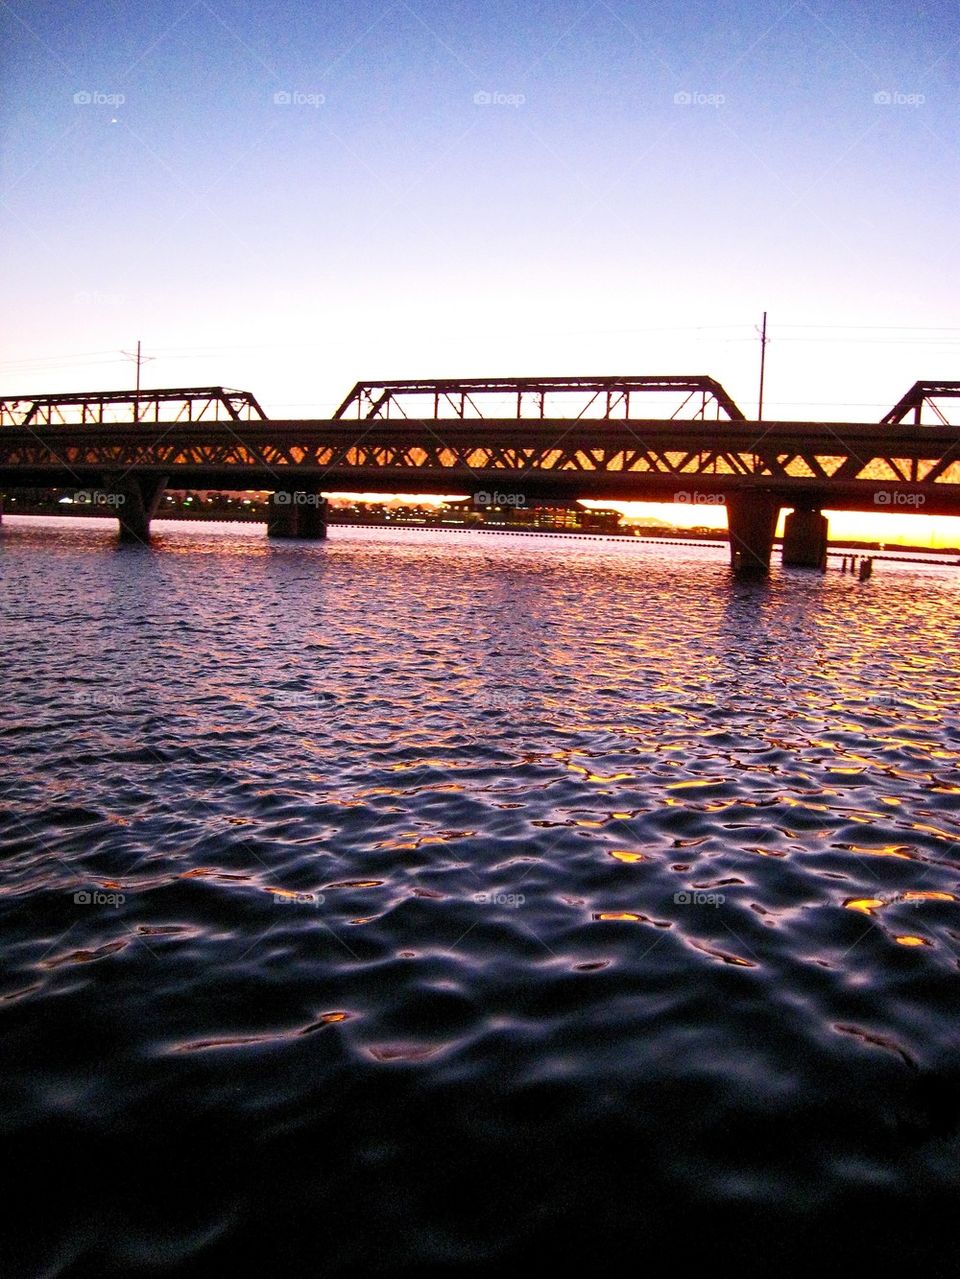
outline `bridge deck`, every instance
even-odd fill
[[[940,425],[794,422],[534,419],[342,420],[338,419],[186,423],[0,427],[0,485],[68,486],[111,474],[163,474],[170,486],[272,489],[306,486],[332,491],[469,493],[493,487],[534,500],[588,498],[612,500],[704,500],[737,491],[764,489],[788,504],[796,501],[833,508],[875,510],[883,506],[932,514],[960,514],[960,428]]]

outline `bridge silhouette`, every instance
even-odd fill
[[[940,402],[960,399],[960,382],[917,382],[878,423],[749,420],[715,379],[697,376],[403,380],[357,383],[329,419],[270,419],[250,392],[214,387],[20,396],[0,399],[0,488],[60,487],[86,491],[119,521],[122,539],[146,542],[165,487],[272,491],[269,535],[314,539],[326,536],[326,495],[340,491],[473,495],[480,504],[500,495],[516,506],[586,500],[671,502],[726,507],[732,567],[739,575],[767,572],[779,511],[788,508],[782,557],[788,566],[824,567],[828,532],[823,509],[960,516],[960,427],[949,420]]]

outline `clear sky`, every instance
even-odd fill
[[[0,0],[0,242],[6,303],[0,318],[0,389],[7,393],[130,386],[132,367],[119,353],[144,339],[146,385],[222,383],[253,390],[272,416],[326,415],[358,378],[569,373],[711,373],[751,415],[756,411],[759,316],[770,311],[766,416],[874,421],[918,378],[959,378],[960,327],[955,284],[960,22],[957,3],[639,2],[632,0],[356,0],[338,3],[175,0],[86,4]],[[936,522],[949,542],[960,542],[960,522]]]

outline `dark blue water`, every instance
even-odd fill
[[[928,1275],[958,1274],[953,1227],[960,1184],[958,1009],[960,938],[960,671],[957,661],[959,578],[953,570],[878,566],[872,581],[775,570],[768,584],[732,582],[720,551],[517,537],[335,530],[328,544],[268,544],[261,529],[158,525],[154,548],[118,547],[108,525],[8,519],[0,533],[3,695],[0,800],[3,1091],[0,1103],[8,1176],[5,1275],[505,1275],[534,1264],[560,1275],[673,1261],[719,1274],[850,1272],[895,1258]]]

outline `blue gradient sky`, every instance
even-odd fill
[[[960,185],[960,5],[856,3],[658,3],[510,0],[243,4],[228,0],[89,5],[0,3],[3,57],[0,109],[3,307],[0,386],[5,391],[129,386],[132,371],[117,353],[144,339],[147,384],[223,383],[252,389],[273,415],[326,414],[357,378],[430,375],[711,372],[751,414],[756,408],[759,314],[770,311],[766,416],[876,420],[916,378],[957,377],[956,198]],[[73,101],[82,92],[124,101]],[[278,92],[314,100],[277,104]]]

